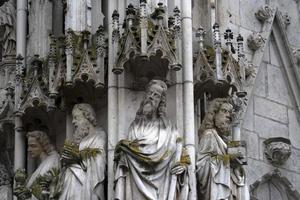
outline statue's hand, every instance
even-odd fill
[[[22,185],[23,186],[18,186],[14,188],[14,193],[19,199],[23,200],[27,199],[31,197],[31,193],[29,189],[26,186]]]
[[[187,165],[183,163],[177,163],[172,167],[171,172],[171,174],[179,175],[182,174],[185,170],[186,172],[187,166]]]
[[[241,146],[237,146],[239,147],[229,147],[228,149],[228,153],[230,156],[230,162],[231,166],[234,166],[243,165],[247,163],[246,156],[246,151],[245,147]]]
[[[62,159],[63,164],[68,165],[76,163],[79,163],[80,159],[80,155],[78,146],[74,144],[69,142],[65,142],[62,152],[61,161]]]

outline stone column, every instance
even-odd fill
[[[108,146],[107,144],[108,152],[107,170],[108,184],[108,189],[107,193],[108,195],[107,199],[113,199],[114,173],[113,169],[114,161],[113,162],[114,154],[114,149],[117,142],[118,132],[118,98],[117,79],[117,75],[114,73],[112,71],[115,62],[114,57],[113,46],[113,40],[112,36],[113,28],[112,19],[111,17],[113,12],[116,8],[116,0],[110,0],[108,3],[108,36],[109,40],[108,47],[109,51],[108,62],[108,108],[109,112],[108,113]]]
[[[19,78],[21,72],[20,70],[23,65],[26,61],[21,59],[23,56],[23,59],[26,55],[26,41],[27,19],[27,0],[17,0],[17,25],[16,30],[17,28],[16,55],[20,58],[17,61],[17,65],[16,74],[19,74],[16,78],[15,93],[15,111],[17,111],[17,107],[20,100],[20,93],[22,87],[20,77]],[[15,116],[15,138],[14,161],[14,171],[21,168],[25,168],[26,151],[25,146],[25,138],[23,132],[23,126],[20,114],[19,116],[17,113]]]
[[[26,148],[25,141],[26,143],[25,135],[24,133],[22,120],[20,115],[18,114],[16,114],[15,119],[15,137],[14,162],[14,171],[18,170],[16,169],[21,169],[25,168],[26,158]]]
[[[28,17],[29,30],[29,34],[27,50],[27,55],[32,56],[38,54],[42,58],[47,56],[49,52],[50,42],[50,38],[49,36],[52,32],[52,1],[48,0],[41,1],[39,0],[29,0]]]
[[[65,30],[71,29],[72,30],[76,32],[78,32],[86,30],[90,32],[91,32],[91,0],[77,0],[75,1],[71,0],[67,0],[67,11],[65,19]]]
[[[101,24],[102,26],[103,24],[103,22],[104,16],[102,12],[102,5],[101,7],[102,0],[93,0],[91,1],[92,5],[91,16],[92,29],[91,34],[97,33],[96,32]]]
[[[181,0],[182,20],[182,48],[183,76],[183,100],[184,122],[184,136],[185,146],[191,158],[191,164],[188,169],[189,173],[191,190],[190,189],[189,199],[193,200],[197,198],[196,189],[195,166],[195,147],[194,114],[194,103],[193,66],[193,60],[192,37],[193,39],[192,30],[192,13],[191,0]]]

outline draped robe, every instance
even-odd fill
[[[178,133],[175,127],[169,122],[161,118],[151,121],[141,120],[135,120],[130,126],[129,131],[128,140],[121,140],[116,148],[115,155],[116,168],[115,175],[115,199],[122,200],[167,200],[169,192],[171,179],[171,168],[175,163],[174,157],[176,152],[176,141],[178,137]]]
[[[73,164],[66,169],[64,176],[63,184],[62,188],[62,192],[58,200],[105,200],[103,184],[105,177],[105,173],[106,157],[104,149],[104,143],[105,131],[101,130],[93,134],[90,134],[82,139],[79,145],[79,151],[89,148],[97,148],[102,152],[93,157],[83,160],[83,164],[87,167],[85,172],[80,164]]]
[[[44,175],[51,170],[51,169],[56,168],[58,169],[60,165],[60,161],[59,154],[55,151],[53,151],[49,153],[49,154],[41,163],[31,176],[27,183],[27,188],[30,188],[33,184],[36,179],[41,175]],[[34,200],[38,199],[32,195],[31,199]]]
[[[239,169],[241,174],[237,173],[238,170],[230,167],[229,156],[226,160],[227,150],[227,145],[218,134],[215,129],[206,129],[201,137],[199,145],[197,162],[196,164],[197,170],[198,188],[198,192],[201,200],[230,200],[234,197],[238,200],[249,200],[249,193],[247,185],[245,183],[245,178],[242,166]]]

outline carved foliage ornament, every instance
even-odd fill
[[[262,47],[265,42],[265,40],[260,33],[252,33],[252,35],[251,33],[247,39],[247,44],[250,49],[254,51],[255,51]]]
[[[291,144],[290,140],[285,138],[280,137],[276,137],[274,138],[270,138],[264,141],[265,147],[265,152],[266,157],[271,163],[276,165],[280,165],[284,164],[286,160],[290,157],[291,153]]]
[[[264,6],[261,6],[255,14],[256,18],[262,22],[266,21],[268,19],[272,16],[272,12],[273,12],[271,8],[267,5],[262,5]]]
[[[282,17],[283,17],[283,21],[286,27],[291,24],[291,19],[290,15],[287,14],[289,13],[285,13]]]
[[[297,64],[300,64],[300,49],[295,49],[293,52],[294,56],[296,60]]]

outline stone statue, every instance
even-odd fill
[[[15,54],[16,42],[16,31],[15,27],[16,21],[16,9],[15,0],[8,0],[10,1],[4,3],[0,8],[0,42],[2,43],[2,47],[1,51],[3,56],[8,55],[13,55]]]
[[[65,30],[71,29],[72,30],[76,32],[85,31],[91,31],[91,0],[78,0],[74,2],[75,1],[70,0],[66,0],[66,8],[65,26]]]
[[[45,132],[41,131],[33,131],[27,133],[28,141],[28,152],[32,158],[37,158],[40,162],[38,167],[27,181],[28,182],[23,181],[27,179],[22,177],[27,177],[24,170],[20,170],[16,172],[15,177],[17,187],[14,190],[14,194],[20,199],[30,199],[34,200],[43,198],[42,192],[46,192],[46,183],[48,178],[45,177],[53,170],[58,170],[60,165],[59,160],[59,156],[55,149],[54,145],[52,145],[48,136]]]
[[[188,191],[187,176],[187,166],[190,161],[188,155],[182,151],[180,138],[176,128],[166,117],[166,96],[167,86],[163,81],[157,80],[151,80],[148,86],[145,97],[140,106],[135,119],[130,126],[127,140],[120,140],[116,147],[114,159],[116,168],[115,171],[115,199],[122,200],[150,200],[163,200],[186,199]],[[180,188],[176,193],[175,187]]]
[[[96,116],[94,111],[90,104],[81,103],[75,105],[72,112],[73,120],[72,122],[75,129],[73,140],[72,142],[66,141],[62,153],[62,163],[64,167],[62,177],[59,200],[81,200],[85,199],[94,200],[105,200],[104,182],[105,178],[106,158],[105,148],[106,136],[101,127],[97,126]]]
[[[228,153],[230,147],[229,146],[228,137],[230,133],[233,106],[224,98],[218,98],[213,100],[210,105],[200,128],[199,133],[200,140],[198,150],[198,156],[196,164],[197,172],[199,199],[208,200],[249,200],[249,192],[245,180],[245,173],[241,163],[238,157],[232,156]]]

